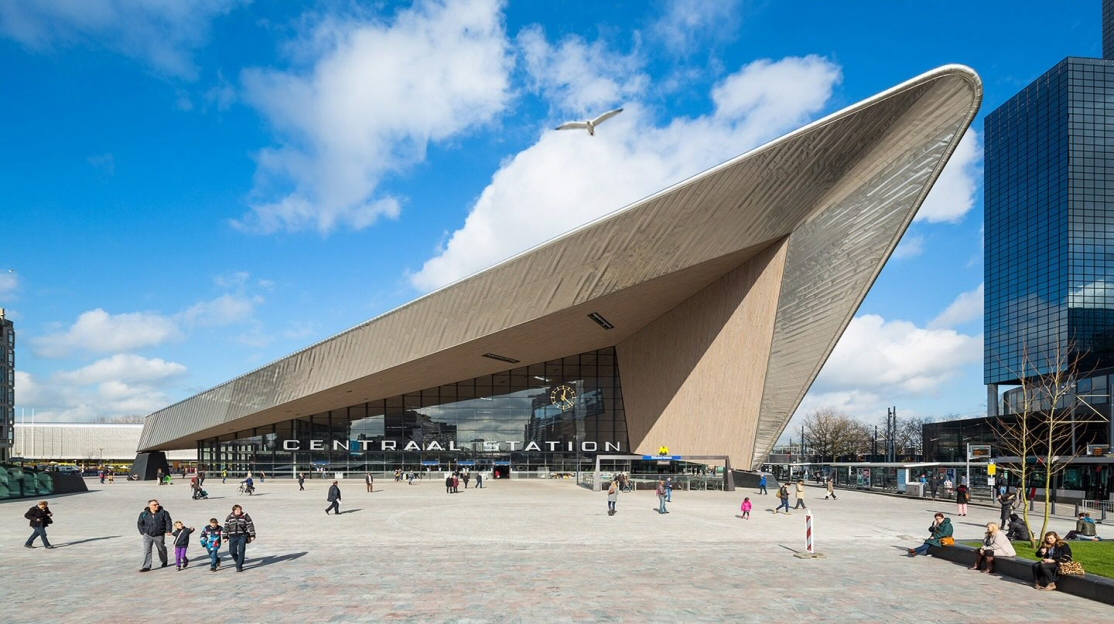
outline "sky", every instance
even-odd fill
[[[960,62],[980,73],[986,90],[981,112],[809,392],[784,437],[809,410],[830,406],[875,423],[894,405],[901,417],[984,413],[986,396],[982,380],[982,118],[1065,56],[1101,56],[1100,2],[834,2],[718,0],[500,2],[496,0],[276,3],[231,0],[106,0],[95,2],[0,0],[0,184],[0,305],[17,326],[16,413],[42,421],[82,421],[153,412],[367,320],[935,67]],[[625,109],[592,136],[553,128],[619,106]]]

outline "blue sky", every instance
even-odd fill
[[[0,304],[18,326],[16,406],[44,420],[81,420],[151,412],[320,340],[821,117],[942,64],[962,62],[983,76],[986,100],[978,119],[798,412],[832,405],[873,423],[895,404],[901,417],[982,411],[982,117],[1065,56],[1100,56],[1100,2],[641,2],[388,2],[252,3],[229,0],[71,3],[0,0],[1,117]],[[617,106],[627,108],[594,138],[551,128]]]

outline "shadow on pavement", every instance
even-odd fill
[[[122,536],[116,535],[111,536],[107,536],[90,538],[68,542],[55,544],[54,547],[59,548],[66,547],[85,543],[97,541],[118,538]]]
[[[302,551],[304,552],[292,553],[283,555],[271,556],[266,556],[252,561],[250,565],[244,565],[245,569],[250,569],[297,559],[309,553],[306,551]]]
[[[356,508],[354,509],[350,509],[343,511],[338,511],[336,515],[355,513],[356,512],[362,511],[362,508]]]

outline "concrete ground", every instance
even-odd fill
[[[656,513],[657,500],[649,491],[620,495],[616,517],[606,516],[606,497],[564,481],[489,481],[486,488],[448,495],[442,483],[379,483],[375,493],[367,493],[362,481],[342,481],[342,516],[325,516],[327,481],[313,479],[302,493],[294,482],[268,480],[253,498],[236,494],[236,484],[208,480],[209,501],[190,501],[188,485],[158,486],[146,483],[90,484],[91,493],[50,498],[55,521],[48,531],[55,550],[22,548],[30,530],[22,515],[34,500],[5,501],[0,506],[4,622],[105,622],[109,621],[216,622],[446,621],[473,622],[665,621],[675,622],[732,621],[885,622],[1114,621],[1114,608],[1055,592],[1037,592],[1030,584],[970,571],[941,559],[905,557],[905,548],[920,544],[937,509],[952,515],[958,539],[979,538],[995,511],[972,507],[969,517],[954,517],[954,504],[840,491],[838,501],[824,501],[820,489],[808,488],[820,560],[795,558],[804,548],[805,512],[773,516],[773,496],[758,496],[752,491],[675,493],[668,516]],[[176,518],[200,530],[211,516],[223,520],[234,503],[241,503],[255,521],[259,540],[248,546],[246,571],[235,573],[225,552],[225,566],[213,574],[195,538],[189,550],[194,562],[181,573],[171,566],[140,575],[141,540],[134,525],[138,514],[153,496]],[[749,521],[737,518],[742,497],[751,496],[755,508]],[[1051,527],[1063,533],[1073,526],[1061,518]]]

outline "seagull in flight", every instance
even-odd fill
[[[562,125],[556,128],[558,130],[581,129],[587,129],[589,135],[594,136],[596,126],[616,115],[622,112],[624,108],[619,108],[603,113],[594,119],[585,121],[569,122]]]

